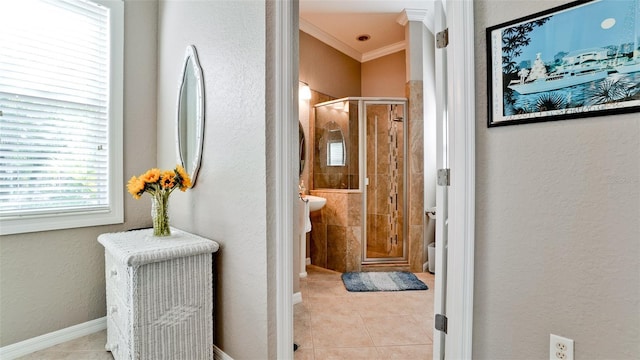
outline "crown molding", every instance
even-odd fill
[[[309,22],[302,18],[299,18],[299,28],[304,32],[316,38],[326,44],[347,55],[360,62],[362,62],[362,54],[358,51],[347,45],[321,29]]]
[[[403,41],[388,45],[365,53],[361,53],[357,50],[344,43],[311,23],[300,17],[299,22],[300,30],[314,37],[324,43],[361,63],[376,59],[405,49],[407,44]]]
[[[396,20],[400,25],[404,26],[410,21],[417,21],[422,22],[433,34],[434,30],[434,17],[433,13],[427,10],[423,9],[404,9],[400,14]]]
[[[367,52],[362,54],[362,58],[361,62],[363,63],[372,60],[401,51],[406,49],[406,41],[401,41],[396,43],[388,45],[378,49]]]

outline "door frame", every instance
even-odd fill
[[[450,139],[449,150],[449,163],[451,175],[448,197],[449,201],[447,267],[447,306],[448,330],[445,343],[445,358],[456,359],[472,359],[474,272],[475,208],[475,83],[473,0],[450,0],[445,2],[449,42],[447,49],[447,96]]]
[[[368,174],[368,155],[367,151],[369,138],[366,134],[367,130],[367,105],[403,105],[403,118],[408,120],[408,99],[399,97],[390,97],[386,98],[376,97],[358,97],[358,103],[359,111],[358,118],[360,134],[359,135],[360,142],[359,146],[360,162],[360,167],[359,172],[361,175],[360,187],[362,190],[362,205],[361,209],[362,213],[367,215],[368,203],[367,201],[369,189]],[[403,224],[402,229],[403,253],[401,257],[385,258],[369,258],[367,255],[367,216],[362,216],[362,234],[361,264],[392,264],[409,265],[409,250],[405,243],[408,238],[408,225],[406,221]],[[403,188],[402,197],[402,212],[404,217],[408,212],[408,168],[407,161],[404,161],[402,172],[402,184]],[[402,150],[404,159],[408,159],[409,143],[408,138],[409,128],[407,121],[403,121],[403,146]]]
[[[474,39],[473,0],[449,1],[445,2],[450,43],[449,47],[448,88],[450,130],[454,139],[450,147],[451,186],[449,192],[450,203],[449,207],[448,294],[452,301],[448,306],[449,330],[446,343],[446,357],[453,359],[471,359],[472,350],[473,294],[475,204],[475,120]],[[276,359],[293,359],[293,214],[296,189],[293,184],[296,143],[293,129],[297,129],[297,105],[298,55],[292,52],[298,50],[298,0],[288,1],[271,1],[273,26],[266,30],[273,33],[273,57],[266,60],[273,64],[274,75],[271,79],[275,88],[274,106],[276,147],[275,152],[275,191],[277,200],[275,204],[275,270],[276,274],[275,301]]]

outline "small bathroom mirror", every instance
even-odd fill
[[[301,123],[299,121],[299,176],[301,176],[304,170],[306,159],[306,149],[305,136],[303,128]]]
[[[195,185],[197,174],[200,166],[203,141],[204,119],[204,81],[195,46],[191,45],[187,47],[182,74],[182,78],[178,94],[177,118],[176,125],[178,162],[182,165],[190,176],[192,181],[192,186]]]

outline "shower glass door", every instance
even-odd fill
[[[406,232],[405,217],[405,207],[407,202],[405,197],[406,179],[405,173],[406,135],[405,123],[406,115],[406,101],[365,101],[362,114],[366,133],[364,137],[365,184],[364,211],[366,216],[364,232],[363,263],[382,263],[387,262],[406,263],[408,250],[405,241]]]

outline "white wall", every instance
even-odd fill
[[[475,0],[477,123],[476,142],[477,176],[473,359],[548,359],[549,333],[575,339],[575,359],[638,359],[640,355],[640,120],[638,113],[494,128],[487,129],[486,57],[485,28],[562,4],[569,1],[501,1]]]
[[[175,166],[175,109],[182,62],[187,45],[195,44],[203,71],[206,101],[204,145],[202,163],[195,187],[187,192],[172,194],[170,213],[172,225],[219,242],[221,247],[216,260],[217,276],[215,314],[215,344],[234,359],[262,359],[268,354],[268,299],[267,246],[266,105],[266,6],[264,1],[161,1],[159,6],[158,137],[158,164],[164,168]]]
[[[104,248],[95,240],[99,234],[142,227],[151,226],[149,200],[134,200],[125,190],[125,223],[120,225],[104,226],[0,236],[0,346],[4,346],[74,325],[105,316]],[[155,165],[156,103],[156,22],[157,5],[156,1],[126,1],[125,6],[124,95],[124,173],[123,186],[131,175],[136,175]]]

